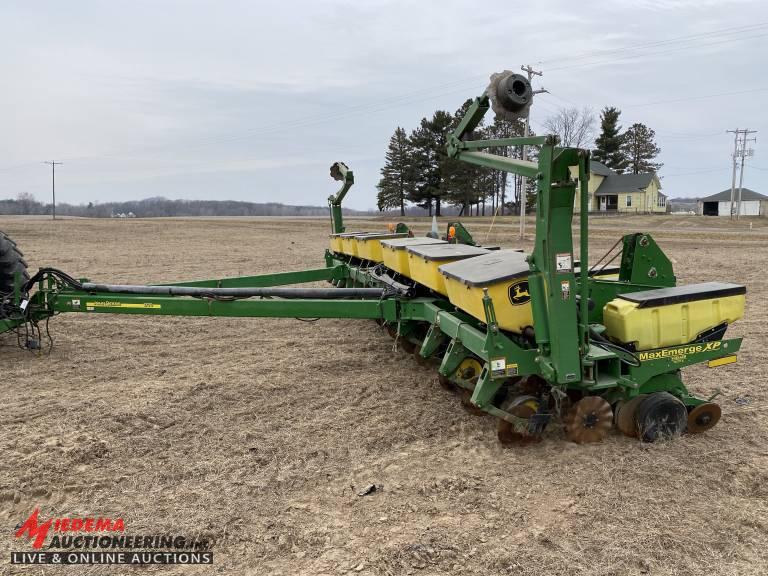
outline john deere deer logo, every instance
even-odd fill
[[[514,305],[522,305],[528,303],[530,300],[529,288],[527,280],[522,280],[510,285],[508,292],[510,302]]]

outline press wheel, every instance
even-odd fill
[[[686,407],[678,398],[667,392],[657,392],[650,395],[641,402],[637,408],[635,417],[637,424],[640,439],[645,442],[653,442],[657,440],[675,437],[683,433],[687,425],[688,415]]]
[[[646,394],[641,394],[629,400],[619,402],[615,411],[615,422],[617,429],[625,435],[631,437],[638,437],[638,431],[637,424],[635,419],[637,408],[648,395]]]
[[[718,404],[707,402],[694,407],[688,414],[687,421],[687,430],[691,433],[702,433],[714,427],[719,421],[721,417],[721,409]]]
[[[530,429],[522,430],[511,423],[504,420],[500,419],[497,426],[497,435],[500,443],[506,446],[515,445],[524,445],[541,441],[541,434],[531,434]],[[501,409],[519,418],[528,420],[538,412],[540,405],[539,401],[536,397],[525,395],[513,397],[508,399],[501,405]]]
[[[456,371],[456,375],[464,381],[472,382],[479,378],[482,368],[480,362],[474,358],[465,358],[459,365]]]
[[[566,417],[565,426],[566,437],[577,444],[590,443],[602,441],[608,435],[613,423],[613,412],[609,403],[604,399],[598,396],[586,396],[574,404]]]

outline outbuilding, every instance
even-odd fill
[[[768,215],[768,197],[744,187],[741,191],[741,207],[739,211],[738,204],[739,192],[737,188],[734,192],[733,214],[738,213],[743,216],[763,216]],[[730,188],[708,197],[703,198],[698,201],[698,214],[706,216],[727,216],[731,215],[731,190]]]

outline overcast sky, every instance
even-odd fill
[[[322,205],[338,185],[328,177],[328,165],[340,159],[354,169],[357,183],[345,204],[360,209],[375,207],[375,189],[388,140],[397,125],[410,130],[438,108],[454,111],[467,98],[481,94],[490,73],[530,63],[545,73],[533,83],[552,92],[534,100],[531,123],[538,132],[544,119],[563,106],[620,107],[623,126],[640,121],[655,129],[661,150],[663,191],[672,196],[708,195],[730,187],[732,138],[725,130],[745,127],[759,131],[743,185],[768,195],[768,126],[766,121],[768,45],[768,3],[764,0],[617,0],[610,2],[575,2],[568,0],[509,2],[354,0],[257,2],[170,0],[13,2],[0,0],[0,198],[11,198],[24,191],[49,201],[50,169],[42,160],[63,160],[57,172],[57,200],[78,203],[147,198],[228,199]]]

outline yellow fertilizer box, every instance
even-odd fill
[[[516,250],[507,249],[495,251],[469,259],[442,265],[439,269],[444,278],[448,296],[451,303],[485,323],[486,319],[483,303],[484,289],[488,289],[488,295],[492,300],[499,328],[517,333],[521,333],[525,327],[533,325],[528,282],[529,266],[526,259],[526,254]]]
[[[746,287],[722,282],[697,284],[622,294],[605,305],[603,311],[603,320],[608,338],[623,344],[632,344],[636,350],[646,350],[706,341],[708,335],[715,335],[720,331],[724,332],[729,324],[744,316]]]
[[[434,238],[425,237],[402,238],[383,240],[381,242],[383,261],[384,265],[391,270],[410,278],[410,270],[408,264],[408,259],[407,246],[447,244],[446,241]]]
[[[379,263],[383,261],[382,246],[381,241],[400,239],[408,239],[408,233],[387,233],[375,234],[376,233],[363,236],[356,237],[357,251],[357,256],[361,259]]]
[[[409,272],[409,277],[415,281],[420,283],[441,294],[448,295],[443,275],[438,271],[441,265],[456,261],[476,257],[490,252],[485,249],[462,244],[445,244],[441,245],[419,245],[407,247]]]

